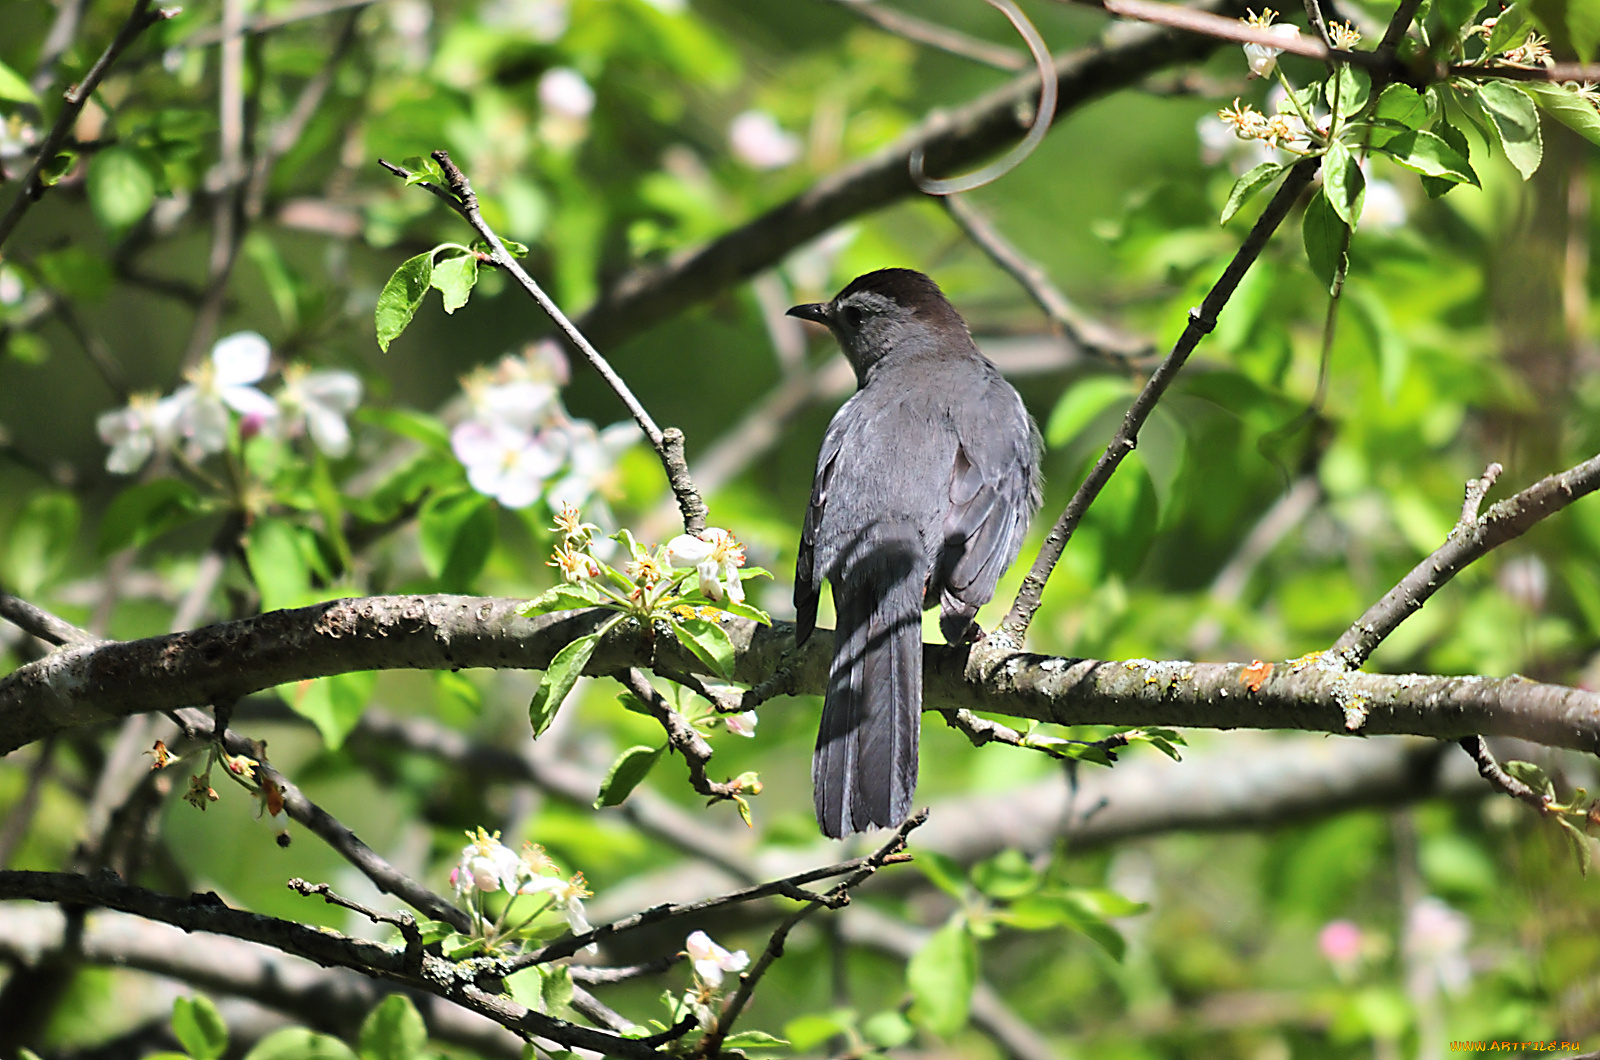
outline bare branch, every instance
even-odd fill
[[[1481,777],[1502,793],[1526,803],[1543,815],[1548,815],[1551,811],[1552,799],[1548,795],[1536,791],[1526,784],[1508,774],[1495,759],[1485,740],[1479,736],[1469,736],[1458,741],[1463,750],[1473,759]]]
[[[361,872],[383,892],[393,894],[433,919],[444,921],[465,932],[471,928],[471,919],[468,914],[399,870],[375,852],[338,819],[304,795],[302,791],[267,762],[261,745],[225,728],[222,739],[224,748],[231,754],[252,757],[261,762],[257,768],[262,780],[277,786],[283,797],[284,808],[290,818],[310,830]],[[186,707],[175,712],[175,716],[198,738],[211,739],[215,736],[214,722],[202,711]]]
[[[1200,307],[1190,310],[1188,324],[1171,352],[1153,374],[1131,406],[1109,445],[1049,532],[1008,613],[996,631],[974,653],[974,658],[1020,647],[1042,600],[1044,587],[1077,525],[1124,458],[1135,448],[1140,429],[1201,339],[1216,327],[1217,316],[1320,167],[1320,158],[1308,158],[1295,164]]]
[[[941,203],[959,228],[1004,271],[1018,283],[1052,323],[1060,328],[1068,339],[1084,352],[1123,365],[1130,359],[1150,354],[1154,347],[1146,340],[1128,335],[1080,312],[1050,278],[1044,269],[1021,252],[985,217],[962,196],[949,195],[941,198]]]
[[[722,1043],[747,1004],[763,975],[781,955],[788,936],[796,925],[821,908],[837,909],[848,903],[851,891],[887,864],[910,859],[902,853],[909,833],[927,820],[928,811],[924,808],[907,818],[875,853],[860,861],[859,867],[825,894],[811,896],[804,906],[787,917],[772,934],[765,949],[748,971],[741,974],[738,989],[725,1004],[715,1024],[696,1046],[695,1055],[701,1057],[719,1057]]]
[[[151,8],[152,0],[135,0],[133,8],[120,30],[79,84],[64,92],[64,105],[55,123],[40,144],[33,163],[24,177],[14,199],[0,220],[0,246],[4,245],[25,213],[48,187],[40,178],[46,167],[53,163],[87,101],[111,67],[130,44],[149,27],[176,14],[177,8]]]
[[[482,975],[507,976],[519,970],[572,956],[588,946],[641,927],[683,917],[692,916],[727,906],[773,897],[785,897],[801,901],[810,901],[820,897],[802,887],[807,883],[847,875],[853,879],[871,864],[869,875],[885,862],[874,860],[878,854],[796,873],[784,878],[694,902],[661,904],[578,935],[569,935],[534,951],[513,958],[485,958],[470,962]]]
[[[731,799],[744,793],[744,788],[731,782],[716,782],[708,778],[705,767],[714,755],[710,745],[699,731],[671,706],[640,669],[632,667],[617,677],[662,726],[672,749],[682,755],[689,770],[691,784],[696,792],[716,800]]]
[[[1562,472],[1548,476],[1512,497],[1500,501],[1479,517],[1475,511],[1498,473],[1499,464],[1491,465],[1482,478],[1469,481],[1461,519],[1441,547],[1422,561],[1341,635],[1329,652],[1351,670],[1361,667],[1376,649],[1403,621],[1419,610],[1434,593],[1468,565],[1503,543],[1515,539],[1539,522],[1600,487],[1600,455]]]
[[[10,594],[0,592],[0,617],[12,623],[35,637],[54,645],[80,645],[99,642],[94,635],[36,606]]]
[[[178,898],[127,884],[114,877],[11,870],[0,872],[0,898],[69,903],[88,908],[110,908],[192,931],[203,931],[259,943],[328,967],[348,968],[372,977],[398,982],[459,1004],[525,1036],[540,1036],[570,1047],[589,1049],[628,1060],[656,1060],[658,1053],[643,1042],[549,1017],[525,1008],[504,995],[487,993],[457,964],[419,950],[412,952],[269,916],[229,908],[214,893]]]

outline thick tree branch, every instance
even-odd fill
[[[1261,670],[1234,663],[1075,660],[1021,653],[985,661],[969,679],[965,648],[928,644],[924,664],[926,709],[966,708],[1055,723],[1216,728],[1298,729],[1339,734],[1408,734],[1455,740],[1467,735],[1504,735],[1580,750],[1600,750],[1600,693],[1522,679],[1350,673],[1332,652],[1278,665],[1252,689]],[[515,614],[521,600],[451,596],[399,596],[336,601],[160,637],[63,649],[0,678],[0,753],[7,753],[50,733],[134,714],[234,699],[287,682],[359,670],[491,667],[541,669],[574,637],[593,631],[605,616],[582,612],[524,618]],[[818,695],[824,689],[833,636],[822,629],[800,651],[793,651],[793,626],[734,621],[725,625],[736,650],[735,679],[750,684],[771,675],[784,657],[795,692]],[[668,677],[703,669],[689,653],[626,622],[615,627],[597,647],[588,672],[602,674],[651,665]]]

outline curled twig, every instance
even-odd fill
[[[968,175],[945,179],[929,179],[924,172],[925,157],[920,144],[913,148],[909,160],[911,178],[921,191],[931,195],[945,195],[972,190],[997,180],[1026,160],[1043,140],[1054,118],[1058,89],[1055,65],[1047,47],[1035,28],[1013,0],[986,0],[989,4],[1002,12],[1026,42],[1037,65],[1041,84],[1038,106],[1027,136],[1001,159]]]

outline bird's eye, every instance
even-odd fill
[[[859,328],[863,320],[863,314],[861,310],[853,305],[843,310],[843,316],[845,321],[850,328],[855,329]]]

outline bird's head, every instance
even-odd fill
[[[971,349],[971,339],[965,323],[931,278],[914,270],[893,267],[864,274],[847,285],[830,302],[799,305],[787,310],[789,315],[823,324],[831,330],[864,385],[872,368],[885,359],[930,355],[954,343],[958,349]]]

